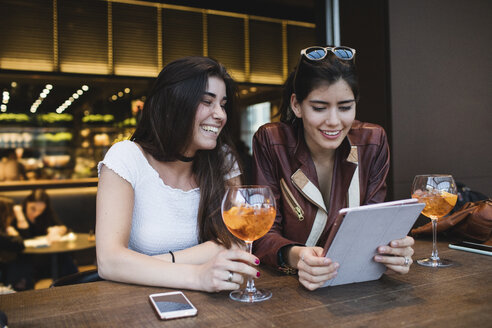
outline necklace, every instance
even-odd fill
[[[179,161],[186,162],[192,162],[195,158],[195,156],[191,157],[187,157],[180,154],[177,154],[176,157]]]

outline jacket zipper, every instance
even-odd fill
[[[289,189],[283,177],[280,181],[281,189],[283,193],[286,198],[287,202],[291,208],[297,216],[299,221],[303,221],[304,219],[304,212],[297,202],[296,200]]]

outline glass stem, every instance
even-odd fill
[[[436,243],[437,237],[437,218],[433,218],[431,219],[432,223],[433,242],[432,256],[431,254],[431,256],[432,260],[437,261],[439,261],[439,259],[437,247],[437,241]]]
[[[255,284],[254,286],[254,281],[253,277],[249,276],[248,279],[246,287],[246,292],[249,293],[255,293],[256,291]],[[251,241],[245,241],[247,250],[251,255],[252,253],[252,246],[253,242]]]

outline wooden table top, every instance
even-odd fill
[[[83,250],[93,248],[95,247],[95,239],[89,239],[90,234],[86,233],[74,233],[76,237],[74,240],[60,241],[53,242],[51,245],[44,247],[26,247],[22,253],[29,254],[48,254],[69,252]]]
[[[267,288],[273,292],[272,300],[254,304],[244,304],[229,300],[228,292],[210,293],[183,290],[198,310],[198,315],[194,317],[163,321],[158,318],[148,299],[149,294],[167,291],[171,289],[130,285],[106,281],[23,292],[0,296],[0,309],[6,313],[10,327],[303,327],[433,327],[490,327],[492,320],[492,257],[450,249],[441,241],[439,248],[441,257],[453,260],[457,263],[449,268],[436,269],[413,265],[408,275],[384,275],[380,280],[369,282],[324,288],[311,293],[300,286],[295,276],[281,275],[266,268],[261,268],[262,276],[257,281],[257,287]],[[416,242],[416,258],[427,257],[431,251],[431,241]]]

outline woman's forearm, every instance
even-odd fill
[[[16,222],[17,228],[20,229],[28,229],[29,226],[26,218],[23,212],[22,207],[23,206],[17,205],[14,206],[14,211]]]
[[[154,257],[138,253],[129,249],[120,249],[116,251],[101,250],[99,247],[97,251],[98,271],[100,276],[104,279],[134,284],[165,287],[176,288],[184,288],[198,290],[202,289],[197,278],[197,273],[199,269],[198,265],[188,264],[171,263]]]

